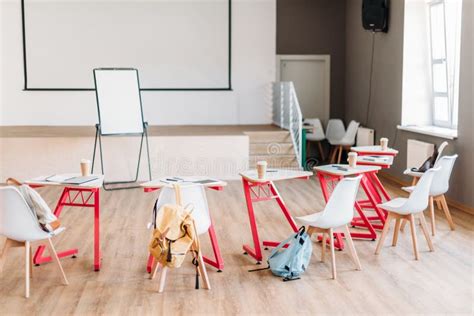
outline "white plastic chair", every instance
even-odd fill
[[[432,235],[435,236],[436,230],[435,225],[435,221],[434,202],[436,201],[438,205],[441,205],[448,222],[451,230],[455,230],[455,226],[450,213],[449,208],[446,201],[445,195],[449,189],[449,181],[452,173],[453,167],[458,155],[454,155],[452,156],[444,156],[438,159],[437,160],[434,167],[441,167],[441,169],[434,175],[429,194],[429,205],[431,221]],[[415,186],[401,188],[408,192],[413,192]]]
[[[46,245],[49,249],[51,255],[56,263],[61,275],[64,284],[67,285],[68,281],[62,267],[58,256],[51,239],[54,236],[62,232],[65,228],[58,228],[55,232],[51,233],[46,232],[41,229],[38,220],[17,188],[9,186],[7,187],[0,187],[0,235],[7,237],[0,260],[0,274],[2,271],[8,249],[12,247],[25,247],[25,295],[28,299],[30,295],[30,277],[32,277],[32,260],[31,251],[32,253],[31,243],[38,241],[47,241]]]
[[[341,126],[343,126],[342,121],[338,120],[334,120],[334,121],[331,125],[331,130],[328,122],[327,134],[328,134],[327,138],[329,142],[333,147],[331,158],[331,163],[335,163],[336,155],[338,152],[337,160],[338,165],[341,161],[342,150],[349,150],[351,146],[355,145],[355,140],[357,135],[357,131],[360,123],[352,120],[349,124],[347,128],[341,138]],[[331,136],[328,135],[331,131]]]
[[[329,119],[328,122],[326,130],[326,137],[330,143],[335,142],[343,138],[345,134],[345,128],[343,123],[341,119]]]
[[[411,233],[415,258],[417,261],[419,258],[416,236],[415,225],[415,218],[419,218],[422,230],[428,244],[430,251],[434,251],[433,245],[429,235],[426,222],[424,217],[423,212],[427,207],[428,203],[431,184],[435,173],[441,169],[440,167],[430,169],[424,173],[408,198],[395,198],[385,203],[377,205],[378,207],[387,211],[387,216],[382,233],[376,248],[375,254],[378,255],[388,232],[391,220],[395,219],[396,221],[392,243],[392,246],[396,246],[399,232],[401,224],[401,220],[406,220],[410,222]]]
[[[321,261],[324,261],[326,242],[329,240],[331,255],[332,274],[334,279],[336,279],[336,269],[335,260],[334,241],[333,234],[335,229],[342,228],[348,244],[351,256],[355,263],[357,270],[361,270],[361,265],[350,234],[347,224],[351,222],[354,214],[353,209],[360,181],[362,176],[350,178],[344,178],[338,183],[329,199],[325,208],[322,212],[295,218],[300,222],[308,226],[307,232],[310,236],[314,233],[323,233],[322,248],[322,252]]]
[[[201,235],[208,232],[211,224],[211,219],[209,213],[209,209],[205,189],[201,184],[194,184],[192,185],[180,185],[181,197],[181,202],[184,207],[188,205],[192,206],[192,212],[191,214],[194,220],[197,234]],[[160,194],[158,198],[157,209],[159,210],[164,204],[176,204],[176,193],[174,187],[164,187],[160,190]],[[200,274],[203,279],[205,289],[210,289],[210,285],[206,268],[202,256],[201,252],[199,252],[198,257],[199,263],[198,267],[200,270]],[[163,267],[160,277],[159,286],[159,293],[163,292],[166,280],[166,276],[168,268],[167,267]],[[154,279],[159,268],[158,264],[155,264],[149,279]]]
[[[320,120],[317,118],[313,118],[311,119],[306,119],[305,118],[304,123],[309,125],[313,127],[312,132],[306,134],[306,138],[308,142],[308,144],[309,145],[310,142],[317,142],[318,146],[319,154],[320,152],[321,160],[323,161],[325,160],[325,156],[323,148],[321,142],[326,139],[325,133],[322,125]],[[309,146],[306,147],[309,151]]]

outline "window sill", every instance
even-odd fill
[[[458,136],[457,130],[452,129],[433,126],[418,126],[414,125],[404,126],[399,125],[396,127],[400,130],[402,130],[416,133],[428,135],[441,138],[448,139],[452,140],[457,138]]]

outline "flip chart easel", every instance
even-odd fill
[[[99,146],[100,161],[102,174],[105,172],[102,145],[102,136],[106,137],[111,136],[141,136],[135,179],[131,180],[104,182],[103,186],[105,190],[111,190],[135,188],[138,186],[134,185],[123,187],[110,187],[110,185],[125,184],[132,184],[138,181],[143,144],[145,138],[146,144],[148,167],[148,174],[151,182],[151,172],[149,146],[147,129],[149,124],[144,121],[143,114],[138,73],[137,69],[131,68],[99,68],[93,70],[99,122],[96,126],[96,132],[94,146],[92,165],[92,173],[94,168],[97,145]]]

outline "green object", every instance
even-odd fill
[[[306,143],[307,145],[306,136],[307,131],[304,127],[302,130],[302,142],[301,146],[302,146],[301,164],[304,170],[307,170],[306,161],[306,154],[307,156],[306,149]]]

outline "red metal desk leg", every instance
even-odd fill
[[[249,183],[246,179],[242,179],[243,183],[244,193],[246,201],[248,211],[250,226],[251,228],[254,247],[253,249],[247,244],[243,245],[243,250],[248,254],[254,258],[259,262],[262,261],[262,255],[259,237],[257,227],[251,196]]]
[[[383,225],[385,222],[385,215],[381,209],[377,206],[378,201],[376,196],[374,190],[375,189],[371,182],[371,179],[369,175],[365,175],[367,176],[364,176],[361,182],[363,188],[371,204],[371,208],[373,208]]]
[[[154,264],[154,257],[150,254],[149,254],[147,263],[147,267],[146,269],[148,273],[151,273],[153,264]]]
[[[371,173],[370,175],[375,187],[379,188],[378,189],[382,194],[386,200],[387,201],[391,200],[391,198],[379,179],[376,173]]]
[[[214,255],[214,260],[207,258],[209,257],[203,256],[204,263],[205,262],[218,269],[218,272],[222,272],[224,265],[223,259],[221,255],[220,250],[218,243],[216,234],[215,232],[213,220],[211,218],[211,226],[210,226],[208,231]]]
[[[276,196],[276,200],[280,207],[287,220],[295,233],[298,231],[298,228],[288,209],[285,204],[276,188],[272,182],[270,185],[270,189],[273,195]]]
[[[94,269],[95,271],[99,271],[101,266],[101,261],[100,238],[100,219],[99,194],[100,190],[96,189],[94,193]]]

